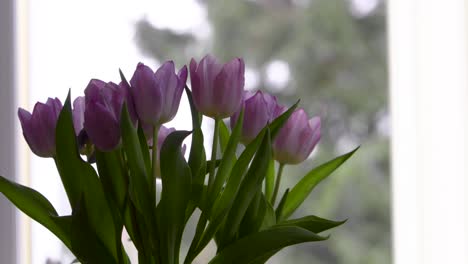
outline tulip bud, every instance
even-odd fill
[[[186,66],[182,67],[178,74],[175,73],[175,67],[173,61],[167,61],[155,73],[146,65],[139,63],[130,82],[132,87],[131,92],[137,116],[144,123],[152,126],[156,126],[167,122],[173,119],[177,112],[184,87],[186,83],[187,75],[187,70]]]
[[[166,128],[165,126],[161,126],[159,129],[158,135],[157,148],[158,155],[157,156],[157,162],[156,167],[157,165],[157,175],[159,178],[161,174],[160,171],[160,152],[163,144],[168,135],[177,130],[174,128]],[[182,155],[186,154],[185,153],[186,147],[185,143],[182,147]],[[153,142],[152,138],[151,140],[149,140],[151,146],[152,144],[154,148]]]
[[[84,96],[80,96],[75,99],[73,103],[72,118],[73,116],[73,123],[76,136],[78,136],[83,129],[85,105],[85,98]]]
[[[247,144],[251,142],[258,134],[265,125],[273,120],[277,115],[276,110],[278,106],[276,97],[269,94],[258,91],[255,94],[246,90],[243,95],[244,114],[242,131],[241,136],[241,143]],[[237,111],[230,119],[231,128],[234,128],[238,118],[240,111]]]
[[[218,62],[213,56],[207,55],[198,64],[193,58],[190,63],[190,68],[191,82],[194,104],[201,113],[207,116],[215,118],[223,118],[228,117],[235,113],[241,106],[244,83],[244,62],[241,58],[236,58],[223,65]]]
[[[275,160],[284,164],[296,164],[305,160],[310,154],[320,139],[321,134],[320,130],[321,126],[321,122],[320,117],[314,117],[309,120],[306,112],[303,109],[299,109],[294,111],[285,124],[280,130],[273,143],[273,151]]]
[[[55,133],[58,117],[62,108],[62,104],[58,98],[53,99],[49,97],[45,104],[38,102],[35,105],[32,114],[21,108],[18,109],[18,115],[22,128],[24,137],[32,151],[37,155],[41,157],[54,157],[56,153]]]
[[[107,83],[93,78],[88,85],[85,91],[85,102],[84,123],[84,127],[92,143],[94,143],[97,148],[103,151],[110,151],[119,145],[121,139],[120,128],[120,118],[121,110],[124,100],[124,94],[121,88],[116,84],[111,82]]]

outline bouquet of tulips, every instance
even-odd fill
[[[275,97],[260,91],[253,93],[244,90],[244,61],[238,57],[223,65],[209,54],[198,63],[192,59],[188,69],[184,65],[177,74],[173,61],[166,62],[155,72],[140,62],[128,83],[122,71],[120,84],[92,79],[86,88],[84,97],[77,97],[72,104],[69,93],[63,107],[60,99],[48,99],[46,104],[37,102],[32,113],[20,108],[18,112],[25,140],[36,155],[54,159],[72,210],[72,215],[58,215],[52,204],[39,192],[0,177],[0,191],[23,212],[47,228],[64,243],[81,263],[131,263],[121,241],[124,228],[138,251],[138,263],[163,264],[192,263],[211,240],[215,241],[218,250],[209,263],[264,263],[282,248],[299,243],[326,240],[327,236],[319,235],[324,231],[341,225],[344,221],[333,221],[314,216],[289,219],[318,183],[328,176],[351,156],[355,150],[312,169],[294,186],[282,194],[278,193],[284,165],[303,163],[320,140],[320,117],[309,118],[304,109],[296,109],[299,102],[288,108],[279,104]],[[184,89],[190,104],[193,127],[191,131],[180,131],[163,126],[176,115]],[[193,238],[187,252],[181,252],[181,240],[187,222],[197,208],[200,213]],[[201,127],[203,116],[215,119],[212,150],[208,160],[203,145],[204,137]],[[188,152],[183,140],[190,136],[192,141]],[[186,85],[189,70],[191,90]],[[230,117],[230,128],[222,121]],[[157,192],[158,183],[162,190]]]

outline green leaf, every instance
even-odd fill
[[[190,105],[192,120],[192,139],[188,163],[191,169],[193,180],[193,184],[199,185],[203,185],[205,180],[206,172],[207,164],[205,151],[203,143],[204,143],[204,139],[203,134],[201,128],[201,119],[199,113],[194,104],[192,94],[186,85],[185,90]],[[190,216],[193,211],[194,210],[190,210]]]
[[[232,170],[231,175],[228,180],[226,184],[225,189],[215,202],[214,207],[214,214],[212,214],[216,216],[218,215],[227,208],[229,209],[237,193],[244,175],[252,158],[258,150],[268,128],[266,126],[249,145],[248,144],[236,162]]]
[[[126,214],[125,218],[126,226],[134,227],[134,235],[137,240],[136,244],[140,253],[147,257],[152,253],[153,249],[158,247],[158,236],[156,228],[157,224],[155,212],[155,199],[150,192],[150,184],[154,184],[147,169],[141,143],[137,130],[133,125],[125,103],[122,108],[121,117],[121,128],[123,148],[126,158],[129,171],[129,195],[131,202],[129,206],[130,211]],[[136,210],[132,211],[133,205]]]
[[[221,248],[235,240],[235,236],[241,222],[254,196],[259,189],[268,169],[269,163],[269,159],[264,159],[271,156],[271,145],[269,129],[268,128],[260,147],[256,154],[248,171],[242,182],[238,192],[232,206],[226,219],[225,228],[220,239],[220,246]]]
[[[79,203],[82,198],[84,199],[84,206],[86,206],[89,223],[92,229],[101,240],[104,245],[116,259],[117,257],[116,238],[114,221],[107,201],[103,191],[102,186],[94,168],[88,163],[82,160],[79,153],[73,125],[71,108],[70,93],[69,93],[66,101],[57,121],[56,134],[56,164],[73,210],[76,210],[75,206]]]
[[[335,221],[329,220],[315,216],[311,215],[312,216],[308,216],[297,219],[288,220],[280,223],[275,226],[295,226],[303,228],[315,233],[319,233],[333,228],[341,225],[345,223],[347,221]]]
[[[285,192],[279,203],[275,213],[276,217],[276,221],[279,222],[283,211],[284,207],[285,204],[289,193],[289,187]]]
[[[123,212],[125,203],[126,196],[128,188],[128,181],[126,173],[123,168],[122,159],[120,155],[120,149],[117,149],[110,152],[102,152],[96,149],[96,162],[101,182],[106,195],[116,204],[120,214]]]
[[[209,263],[212,264],[234,264],[239,263],[246,264],[259,263],[256,261],[263,260],[267,256],[271,255],[271,252],[274,252],[291,245],[307,242],[320,241],[327,239],[305,229],[293,226],[281,226],[267,229],[250,235],[240,239],[229,245],[212,259]]]
[[[280,219],[287,219],[303,202],[306,198],[311,192],[321,181],[327,177],[340,166],[357,151],[359,147],[346,154],[336,158],[317,167],[313,169],[302,178],[294,187],[290,192],[287,199]]]
[[[219,141],[222,153],[223,151],[224,153],[226,149],[230,138],[230,134],[229,130],[224,122],[220,122],[219,127],[219,137],[220,141]]]
[[[58,216],[56,211],[47,199],[43,195],[31,188],[12,182],[1,176],[0,177],[0,192],[16,206],[20,210],[33,219],[44,226],[54,234],[71,250],[71,242],[69,230],[62,224],[55,220]]]
[[[145,134],[143,128],[142,128],[140,123],[139,123],[137,132],[139,140],[144,163],[147,172],[151,171],[151,163],[150,152]]]
[[[150,176],[145,163],[138,135],[137,130],[133,125],[129,114],[127,108],[126,104],[123,105],[121,116],[121,127],[123,147],[131,174],[129,178],[129,187],[130,197],[137,210],[142,214],[151,215],[152,207],[152,202],[155,198],[150,196],[149,184],[151,181]],[[153,221],[148,221],[147,225]]]
[[[209,191],[209,194],[207,202],[213,204],[216,198],[219,194],[226,180],[227,180],[236,161],[236,152],[237,148],[241,135],[243,123],[244,107],[240,112],[238,120],[240,120],[236,124],[230,137],[225,150],[222,157],[221,162],[218,168],[214,182],[212,187]],[[208,213],[211,214],[211,207]],[[220,125],[224,122],[219,121]]]
[[[270,201],[272,197],[273,193],[274,186],[275,182],[275,162],[273,158],[271,156],[269,166],[266,177],[265,178],[265,196],[268,201]]]
[[[198,225],[196,231],[195,238],[190,246],[189,250],[184,263],[190,263],[203,249],[213,237],[221,226],[234,201],[244,174],[253,156],[254,156],[263,140],[265,138],[265,134],[268,128],[266,126],[249,145],[245,149],[240,156],[233,168],[230,176],[222,194],[216,200],[214,204],[210,220],[208,225],[204,231],[205,226],[203,223]],[[206,217],[203,213],[201,217]]]
[[[81,263],[117,263],[117,261],[102,242],[100,238],[95,233],[88,220],[90,218],[86,209],[86,204],[85,199],[83,196],[78,204],[74,206],[74,210],[71,223],[72,250]]]
[[[116,246],[119,258],[119,263],[123,263],[126,256],[123,252],[123,247],[121,244],[121,236],[123,229],[125,209],[127,201],[128,179],[126,171],[125,172],[120,148],[109,152],[102,152],[96,149],[96,162],[101,182],[108,204],[111,209],[111,213],[114,221]],[[128,230],[130,237],[134,237],[133,228]]]
[[[273,226],[276,224],[276,215],[272,205],[270,204],[269,199],[268,201],[264,195],[261,202],[264,204],[261,206],[265,206],[266,208],[265,216],[264,217],[260,230],[263,230]]]
[[[260,188],[259,189],[252,200],[241,222],[239,229],[238,236],[243,237],[252,233],[259,231],[263,222],[267,209],[265,204],[262,202],[262,198],[263,194]]]
[[[186,209],[190,200],[191,184],[191,173],[190,168],[181,152],[181,147],[183,140],[192,132],[186,131],[175,131],[166,138],[161,149],[161,172],[162,188],[160,205],[160,211],[161,227],[160,232],[163,237],[161,245],[167,248],[164,263],[179,263],[179,254],[181,239],[185,224],[185,217]]]

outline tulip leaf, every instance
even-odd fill
[[[142,214],[151,215],[152,207],[150,202],[155,199],[150,197],[149,183],[151,183],[149,172],[146,167],[138,135],[137,130],[133,125],[129,114],[127,108],[126,104],[123,105],[121,116],[121,124],[123,148],[125,152],[129,168],[131,174],[129,178],[129,189],[130,197],[137,210]],[[149,220],[147,224],[152,223]]]
[[[118,251],[119,261],[121,264],[125,257],[122,251],[121,236],[123,230],[124,216],[127,199],[128,181],[127,174],[124,170],[122,162],[121,152],[120,148],[109,152],[102,152],[96,149],[96,162],[102,186],[111,211],[115,226],[115,235],[116,247]],[[133,228],[128,230],[130,237],[134,238]]]
[[[266,210],[264,218],[260,228],[260,230],[263,230],[275,225],[277,221],[276,220],[276,215],[272,205],[270,204],[269,200],[267,200],[265,196],[262,196],[262,201],[263,205],[261,205],[266,207]]]
[[[278,218],[282,220],[286,219],[301,205],[306,198],[319,183],[330,175],[334,171],[339,167],[359,149],[359,147],[348,153],[338,157],[319,166],[313,169],[308,173],[293,187],[289,193],[283,208],[281,216]]]
[[[229,130],[224,122],[220,122],[219,127],[219,137],[220,141],[219,141],[222,153],[223,151],[224,153],[226,149],[230,138],[230,134]]]
[[[136,208],[128,213],[131,215],[126,215],[126,225],[131,226],[132,221],[137,223],[134,229],[134,233],[138,238],[137,245],[141,245],[141,253],[146,255],[150,254],[152,246],[157,246],[158,242],[158,236],[156,227],[155,202],[155,198],[150,193],[149,185],[153,184],[145,163],[144,154],[143,155],[140,139],[137,130],[133,125],[125,103],[122,108],[121,117],[121,128],[123,148],[126,158],[130,175],[129,176],[129,184],[128,189],[131,205],[129,203],[129,209]]]
[[[220,228],[233,203],[240,186],[244,174],[252,158],[257,151],[264,138],[268,128],[266,126],[257,136],[245,149],[240,156],[233,168],[230,176],[223,191],[214,203],[210,221],[204,233],[202,229],[206,226],[197,226],[195,237],[190,247],[184,263],[190,263],[203,249],[210,241]]]
[[[146,171],[151,171],[151,160],[150,153],[146,137],[144,133],[144,131],[140,124],[139,123],[137,132],[140,144],[142,154],[145,167],[146,167]]]
[[[260,187],[252,200],[242,220],[239,228],[238,235],[241,238],[255,232],[259,231],[262,225],[266,213],[267,207],[266,209],[266,204],[263,203],[262,198],[263,194]]]
[[[222,157],[221,162],[218,168],[214,182],[212,188],[208,190],[209,194],[208,198],[208,202],[213,202],[219,194],[223,185],[228,178],[230,174],[236,160],[236,152],[237,148],[240,138],[243,124],[244,108],[241,109],[239,116],[239,120],[236,124],[230,137],[227,145]],[[211,213],[211,209],[209,209],[209,214]],[[220,120],[219,123],[224,124]]]
[[[191,146],[188,163],[191,169],[194,180],[194,184],[203,184],[205,179],[205,171],[207,166],[206,161],[206,156],[203,143],[204,140],[203,135],[201,128],[201,122],[199,113],[194,104],[192,94],[186,85],[185,90],[190,105],[192,120],[192,131],[193,129]]]
[[[203,186],[205,181],[206,173],[206,168],[211,165],[207,165],[205,149],[204,148],[204,138],[203,133],[201,129],[201,117],[193,101],[192,92],[185,85],[185,90],[190,105],[192,120],[192,139],[190,151],[188,161],[191,171],[193,186]],[[200,188],[201,193],[197,193],[194,189],[196,187],[192,187],[192,195],[198,195],[191,198],[191,202],[190,202],[186,211],[186,222],[188,220],[194,211],[197,206],[201,208],[202,195],[206,195],[207,191],[207,188]]]
[[[16,206],[21,211],[45,227],[58,237],[70,250],[71,248],[71,242],[69,229],[65,228],[63,224],[62,224],[54,219],[58,216],[56,211],[49,201],[41,194],[33,189],[13,182],[1,176],[0,177],[0,192]]]
[[[279,227],[273,227],[250,235],[240,239],[229,245],[218,253],[208,264],[231,264],[241,263],[246,264],[259,263],[258,260],[264,260],[266,256],[271,256],[271,252],[275,252],[285,247],[296,244],[307,242],[327,240],[327,237],[322,237],[306,229],[294,226],[283,226]]]
[[[275,182],[275,162],[273,158],[271,156],[269,166],[266,177],[265,178],[265,196],[268,201],[270,201],[272,197],[273,193],[274,186]]]
[[[102,152],[96,149],[96,161],[97,167],[102,185],[106,195],[108,195],[110,200],[112,200],[118,207],[118,212],[122,214],[126,197],[128,186],[128,180],[122,164],[122,159],[120,155],[120,149],[119,149],[108,152]]]
[[[71,221],[71,226],[72,250],[75,255],[80,261],[82,263],[117,263],[116,259],[113,256],[108,250],[99,237],[97,237],[89,222],[90,217],[88,215],[85,199],[83,195],[80,201],[74,208],[74,209]]]
[[[226,219],[225,228],[222,234],[220,244],[221,248],[235,240],[235,236],[241,222],[252,200],[259,189],[268,169],[269,163],[269,159],[264,159],[271,156],[271,145],[269,128],[267,130],[265,136],[254,158],[250,167],[239,188],[242,191],[237,193],[232,206]]]
[[[276,221],[280,221],[281,220],[280,218],[282,214],[283,209],[287,199],[289,192],[290,188],[286,189],[286,190],[279,203],[275,213],[276,217]]]
[[[185,224],[185,219],[186,209],[189,203],[191,195],[191,171],[189,166],[181,152],[181,146],[184,139],[192,132],[186,131],[175,131],[168,136],[164,142],[161,149],[161,172],[162,188],[160,206],[160,231],[163,238],[161,243],[167,250],[165,254],[166,259],[163,258],[163,263],[179,263],[179,256],[180,244]]]
[[[304,217],[297,219],[295,219],[287,220],[276,225],[276,227],[279,226],[295,226],[303,228],[308,230],[314,233],[319,233],[336,227],[341,225],[345,223],[347,221],[335,221],[329,220],[315,216],[311,215],[309,216]]]
[[[83,197],[84,201],[84,206],[86,206],[89,225],[112,255],[117,259],[117,251],[116,244],[119,244],[116,240],[115,227],[111,212],[103,191],[102,186],[94,168],[88,163],[82,160],[79,153],[73,125],[70,98],[70,92],[57,121],[56,134],[56,162],[59,173],[73,210],[77,209],[75,207]]]

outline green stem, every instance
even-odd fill
[[[157,125],[153,127],[153,136],[152,157],[152,179],[151,192],[154,198],[154,202],[156,205],[157,198],[156,177],[157,179],[158,169],[157,163],[158,149],[157,147],[158,143],[158,135],[160,127],[161,126]]]
[[[213,184],[215,176],[215,164],[217,153],[218,141],[219,135],[218,137],[219,131],[219,122],[220,122],[218,118],[215,118],[215,123],[213,137],[212,151],[211,156],[211,160],[212,160],[209,173],[208,190],[210,190]]]
[[[280,184],[281,182],[281,178],[283,170],[285,164],[281,163],[280,162],[279,167],[278,174],[277,174],[275,186],[273,194],[271,201],[271,204],[274,205],[275,203],[276,198],[278,193]]]

